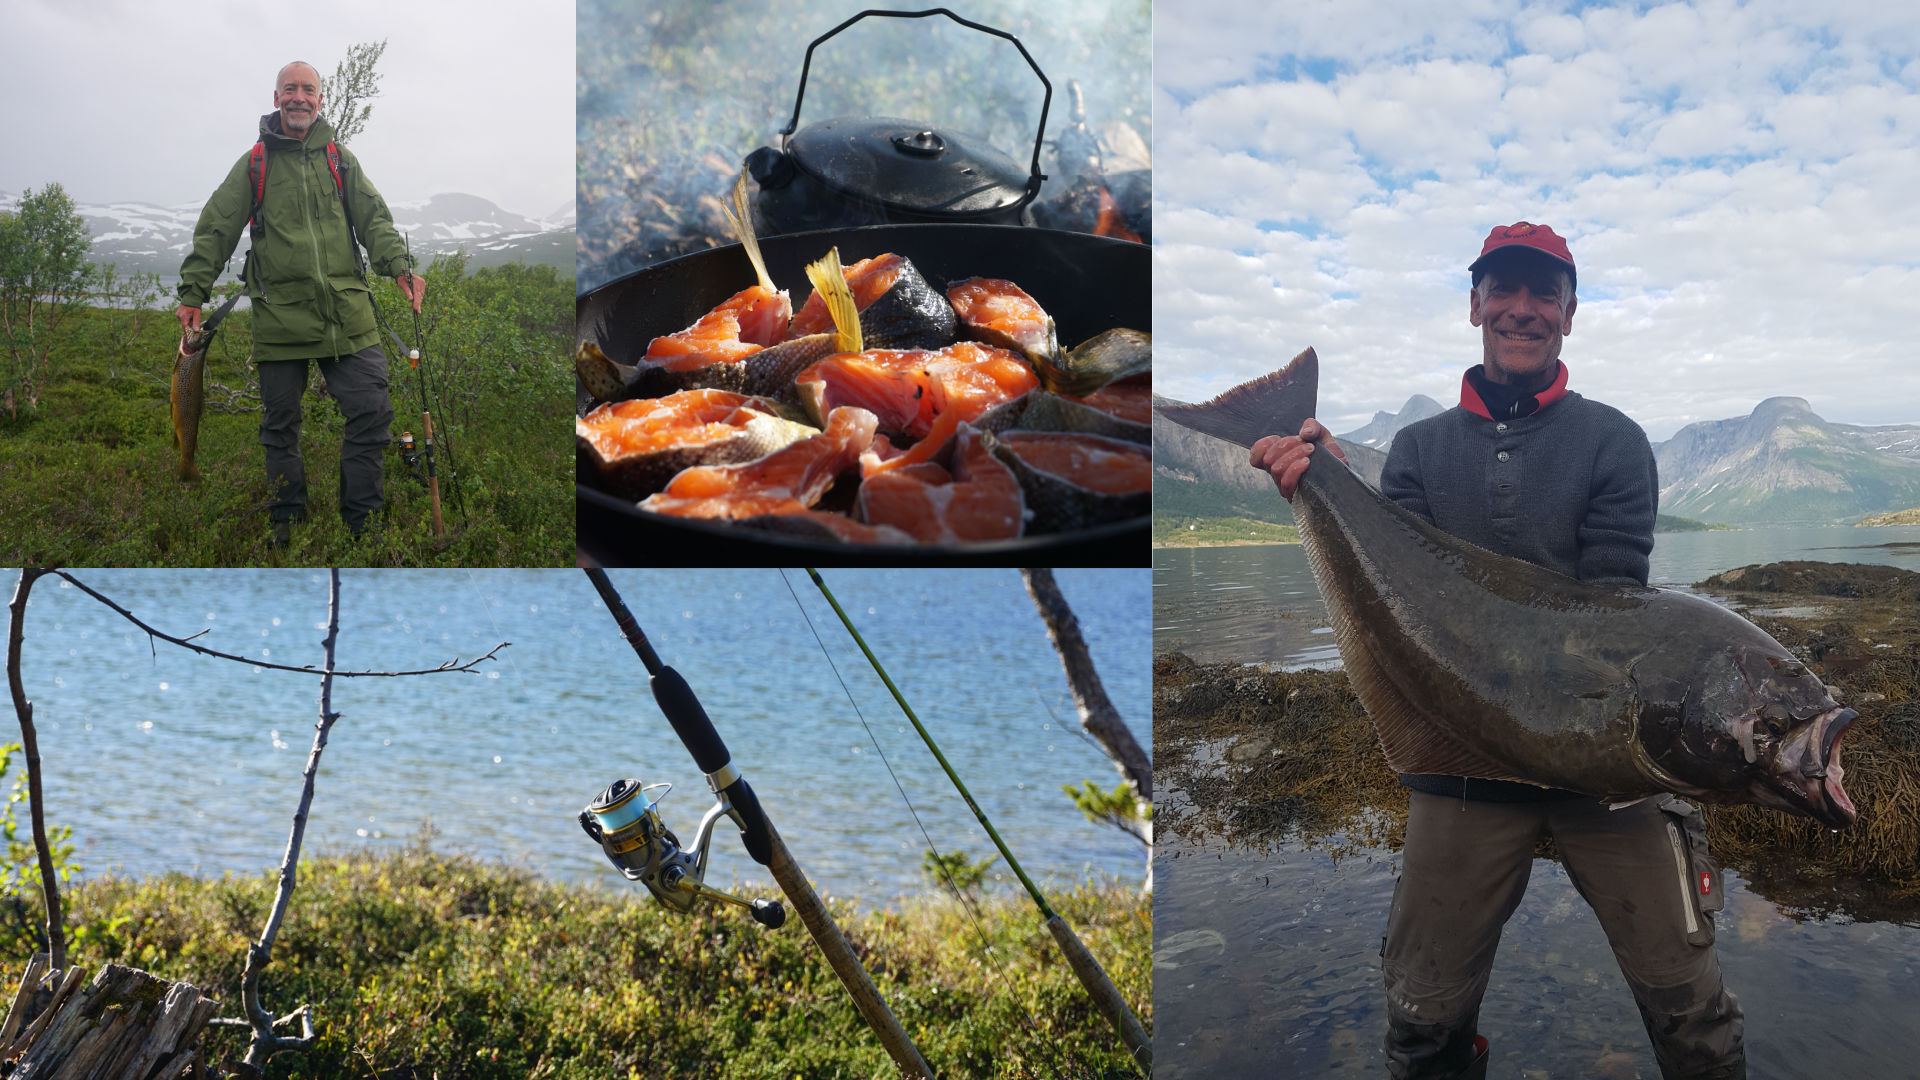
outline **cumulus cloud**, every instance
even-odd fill
[[[1551,224],[1568,238],[1581,269],[1581,306],[1565,352],[1577,389],[1623,408],[1660,440],[1691,421],[1743,415],[1766,396],[1805,396],[1829,420],[1868,424],[1920,421],[1920,373],[1903,332],[1920,277],[1920,215],[1910,194],[1920,162],[1920,28],[1885,5],[1842,0],[1813,9],[1773,0],[1580,9],[1495,0],[1442,7],[1380,0],[1278,6],[1166,0],[1156,4],[1156,384],[1162,394],[1197,401],[1270,369],[1310,344],[1324,357],[1321,412],[1338,431],[1421,392],[1451,402],[1462,370],[1479,360],[1479,337],[1466,322],[1466,268],[1491,226],[1523,219]]]

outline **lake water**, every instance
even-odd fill
[[[1155,1002],[1157,1075],[1168,1077],[1384,1076],[1385,1010],[1378,955],[1398,864],[1396,853],[1368,848],[1338,862],[1297,840],[1255,849],[1182,837],[1172,826],[1185,795],[1162,776],[1155,874]],[[1911,1077],[1920,1048],[1912,1004],[1920,994],[1920,921],[1792,917],[1729,871],[1717,942],[1726,982],[1744,1006],[1750,1076],[1774,1078]],[[1526,897],[1506,928],[1480,1022],[1493,1047],[1490,1076],[1656,1078],[1659,1074],[1633,1002],[1595,919],[1557,864],[1536,860]],[[1321,603],[1299,546],[1155,551],[1155,651],[1178,649],[1204,660],[1338,666]],[[1920,527],[1877,529],[1786,529],[1659,535],[1653,557],[1653,582],[1683,585],[1740,565],[1789,559],[1884,563],[1920,570]]]
[[[626,776],[675,784],[661,812],[687,840],[713,797],[653,701],[642,666],[579,571],[343,571],[340,669],[421,669],[513,642],[479,673],[334,680],[335,725],[320,770],[304,853],[394,849],[432,822],[436,847],[510,860],[546,876],[626,889],[574,818],[611,781]],[[279,864],[316,724],[319,678],[200,657],[146,635],[58,578],[42,578],[31,594],[23,670],[39,731],[49,822],[69,826],[85,873],[252,872]],[[993,846],[803,571],[787,574],[874,732],[870,739],[777,570],[615,571],[611,577],[663,659],[686,676],[799,862],[822,891],[879,904],[924,887],[918,867],[928,845],[880,755],[882,750],[938,849],[991,855]],[[1060,790],[1063,784],[1119,782],[1113,766],[1080,731],[1061,665],[1017,571],[824,571],[826,580],[1026,870],[1057,882],[1093,874],[1138,881],[1144,869],[1137,843],[1086,820]],[[76,571],[76,576],[158,627],[223,651],[290,664],[320,664],[328,593],[324,571]],[[1150,673],[1147,571],[1062,570],[1057,574],[1113,701],[1149,746]],[[717,831],[710,882],[773,889],[726,827]]]
[[[1158,548],[1153,552],[1154,646],[1156,652],[1180,650],[1200,661],[1268,662],[1285,667],[1337,667],[1339,662],[1325,610],[1300,544],[1182,549]],[[1813,527],[1657,534],[1648,579],[1653,585],[1690,585],[1721,571],[1752,564],[1789,560],[1887,564],[1920,571],[1920,525],[1879,528]]]

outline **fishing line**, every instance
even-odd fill
[[[794,589],[783,567],[779,572],[810,630],[868,735],[929,848],[936,856],[940,854],[916,808],[907,794],[890,761],[859,707],[850,690]],[[942,874],[972,919],[974,913],[970,903],[941,863]]]
[[[992,957],[996,951],[978,916],[977,906],[954,882],[946,864],[866,718],[787,576],[785,568],[779,568],[779,573],[802,616],[875,748],[935,859],[943,878],[961,903],[961,908],[980,939],[985,953]],[[1060,1070],[1059,1049],[1053,1046],[1031,1011],[1022,1006],[1016,1005],[1040,1040],[1040,1045],[1052,1052],[1056,1076],[1064,1075]],[[1003,966],[983,968],[999,981],[1006,1000],[1018,1002],[1007,982]]]
[[[1107,1018],[1126,1047],[1133,1064],[1144,1072],[1151,1073],[1151,1040],[1105,972],[1062,916],[1053,911],[966,787],[817,571],[809,567],[807,572],[869,662],[995,844],[1000,853],[1028,891],[1074,973],[1101,1013]]]

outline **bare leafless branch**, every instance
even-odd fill
[[[1022,569],[1022,575],[1063,663],[1084,728],[1101,746],[1142,801],[1152,802],[1152,765],[1104,689],[1073,612],[1058,587],[1050,569]]]
[[[321,685],[320,714],[304,775],[302,795],[294,817],[271,912],[259,939],[250,947],[243,975],[242,994],[244,1009],[252,1024],[252,1037],[244,1063],[263,1068],[270,1054],[281,1049],[303,1049],[312,1044],[314,1034],[305,1005],[293,1015],[301,1016],[304,1030],[302,1036],[278,1036],[273,1033],[274,1022],[259,1001],[259,979],[270,959],[271,950],[296,884],[298,858],[315,788],[316,774],[332,725],[340,716],[331,709],[334,659],[340,620],[340,577],[338,568],[329,570],[329,611],[326,636],[323,641],[326,666]]]
[[[405,671],[381,671],[367,670],[353,671],[331,670],[332,655],[329,651],[328,669],[315,668],[311,665],[295,666],[270,663],[261,659],[244,657],[193,644],[191,640],[211,631],[204,630],[185,638],[172,635],[151,626],[111,599],[83,583],[69,572],[61,570],[47,571],[56,574],[113,610],[148,634],[150,639],[157,638],[205,655],[274,670],[342,677],[400,677],[445,672],[460,672],[475,673],[479,664],[494,659],[501,649],[510,646],[511,642],[502,642],[482,655],[464,663],[454,658],[434,668]]]
[[[49,571],[43,569],[23,568],[10,609],[7,667],[9,685],[20,726],[29,779],[29,795],[32,829],[41,873],[47,920],[47,937],[52,968],[66,968],[61,902],[50,845],[47,840],[36,731],[32,719],[32,704],[26,699],[21,671],[21,656],[24,637],[24,619],[29,593],[35,581]]]

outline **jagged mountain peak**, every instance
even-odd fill
[[[1400,430],[1413,423],[1446,411],[1437,401],[1423,394],[1411,395],[1397,413],[1378,411],[1369,423],[1349,433],[1335,435],[1344,444],[1356,444],[1369,447],[1384,453]]]
[[[1891,449],[1913,444],[1900,429],[1853,428],[1828,422],[1803,397],[1777,396],[1763,400],[1748,416],[1692,423],[1655,448],[1663,512],[1719,523],[1835,522],[1920,502],[1920,459]]]

